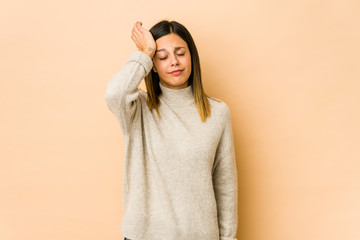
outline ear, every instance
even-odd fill
[[[157,73],[157,71],[154,65],[153,67],[153,71]]]

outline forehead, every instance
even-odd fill
[[[157,52],[162,51],[167,51],[180,49],[185,48],[187,48],[187,44],[181,37],[174,33],[171,33],[167,35],[161,37],[156,40],[157,50]]]

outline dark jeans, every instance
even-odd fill
[[[125,237],[124,240],[132,240],[130,239],[129,239]]]

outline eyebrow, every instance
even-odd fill
[[[156,52],[165,51],[167,50],[165,49],[158,49],[160,50],[156,50]],[[175,50],[181,49],[182,48],[186,48],[184,47],[175,47]]]

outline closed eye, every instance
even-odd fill
[[[178,56],[184,56],[186,54],[184,53],[182,54],[178,54]],[[168,57],[163,57],[165,58],[159,58],[160,60],[164,60]]]

